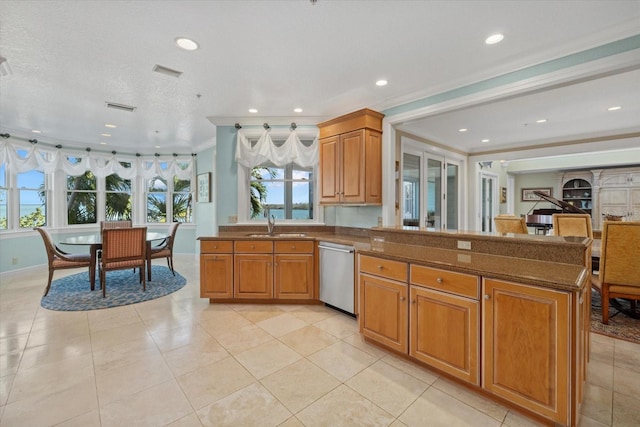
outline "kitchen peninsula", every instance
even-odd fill
[[[277,230],[273,236],[259,235],[252,228],[224,227],[216,237],[201,237],[201,296],[210,298],[211,302],[248,302],[235,287],[239,286],[237,268],[248,252],[258,250],[266,268],[259,268],[263,277],[261,291],[250,295],[250,301],[283,302],[283,293],[277,288],[293,289],[294,302],[318,303],[317,276],[317,240],[349,242],[357,249],[356,311],[361,332],[366,339],[465,383],[478,392],[522,409],[541,419],[567,426],[577,426],[589,349],[590,275],[591,239],[573,237],[445,232],[422,229],[379,227],[368,230],[337,227],[313,227]],[[307,266],[298,268],[284,283],[268,264],[284,254]]]

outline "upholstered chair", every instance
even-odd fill
[[[35,229],[42,237],[47,254],[49,272],[47,285],[43,296],[47,296],[51,286],[53,274],[55,270],[68,269],[74,268],[89,267],[90,265],[91,258],[90,254],[71,254],[63,251],[56,246],[47,230],[38,226]]]
[[[495,227],[496,231],[500,233],[528,234],[529,234],[525,219],[524,217],[520,217],[503,215],[498,216],[494,217]]]
[[[605,221],[602,228],[602,238],[599,274],[592,276],[592,285],[600,291],[602,302],[602,322],[608,325],[609,313],[609,298],[623,298],[632,300],[631,305],[632,310],[636,310],[636,300],[640,299],[640,222],[629,222]]]
[[[146,290],[146,278],[145,274],[146,256],[146,239],[147,227],[132,227],[130,228],[106,228],[102,230],[102,256],[100,262],[100,281],[103,292],[103,297],[106,297],[106,273],[109,271],[134,268],[140,268],[140,281],[143,285],[143,290]]]
[[[555,235],[562,236],[593,237],[591,221],[591,216],[588,214],[576,214],[569,213],[565,214],[552,214],[552,224]]]
[[[175,274],[173,260],[173,247],[178,227],[182,223],[178,222],[174,222],[171,226],[169,232],[169,236],[161,242],[157,246],[151,247],[151,250],[149,258],[148,271],[149,280],[150,280],[151,260],[159,258],[166,258],[168,266],[175,277]]]

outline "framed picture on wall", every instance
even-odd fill
[[[521,201],[537,201],[542,199],[534,193],[535,190],[551,197],[552,195],[552,188],[522,188]]]
[[[505,187],[500,187],[500,203],[506,203],[507,201],[507,188]]]
[[[210,191],[211,173],[207,172],[208,173],[197,174],[197,201],[206,203],[210,202]]]

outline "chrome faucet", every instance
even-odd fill
[[[265,207],[265,216],[267,219],[267,223],[268,233],[269,235],[273,234],[273,232],[275,224],[275,216],[270,214],[270,209],[269,207]]]

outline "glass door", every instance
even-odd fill
[[[443,159],[428,156],[426,162],[426,170],[425,207],[426,211],[425,226],[431,228],[442,229],[443,207],[442,201],[443,199],[443,187],[442,182],[443,166]]]
[[[420,227],[420,215],[421,175],[421,155],[404,152],[403,155],[402,180],[402,222],[403,226],[411,226]]]
[[[481,199],[480,203],[481,209],[481,231],[486,232],[493,232],[494,230],[493,218],[498,214],[497,197],[498,177],[492,174],[484,173],[480,173],[480,195]]]

